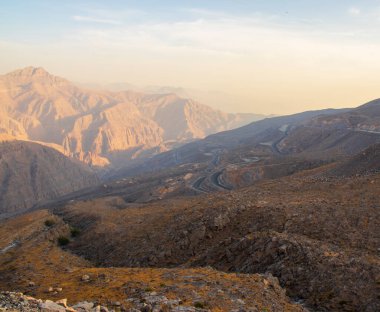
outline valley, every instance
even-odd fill
[[[57,304],[65,311],[357,311],[375,312],[380,309],[378,286],[380,278],[379,237],[380,220],[378,200],[380,189],[380,101],[376,100],[352,109],[329,109],[263,119],[238,128],[207,135],[196,131],[190,134],[182,128],[184,120],[170,124],[171,130],[153,142],[155,153],[134,149],[135,160],[128,146],[117,155],[118,161],[102,167],[67,152],[36,137],[29,136],[38,128],[29,127],[23,142],[9,128],[0,145],[0,177],[2,182],[0,196],[0,298],[9,306],[19,306],[21,301],[39,307]],[[184,103],[175,96],[124,94],[96,95],[93,103],[84,97],[79,107],[91,102],[92,107],[84,109],[80,118],[96,111],[101,115],[119,104],[113,104],[114,97],[131,97],[140,113],[132,113],[134,121],[141,114],[163,130],[172,109],[177,116]],[[99,155],[112,161],[111,138],[103,137]],[[38,84],[45,85],[47,75],[49,84],[68,83],[39,70],[31,74],[44,77]],[[39,107],[43,115],[51,109],[47,101]],[[168,140],[173,143],[160,151],[155,148]],[[204,119],[207,110],[193,103]],[[109,121],[93,119],[96,125],[102,127]],[[162,133],[151,128],[145,134],[152,140],[151,132]],[[86,131],[81,134],[92,136],[99,132]],[[117,110],[114,116],[119,118],[124,112]],[[122,119],[123,126],[130,127],[129,121]],[[71,117],[75,129],[78,118]],[[117,138],[123,137],[121,132],[115,132]],[[63,298],[69,300],[64,304],[58,302]],[[64,124],[60,131],[67,133]]]
[[[380,312],[380,68],[380,1],[221,1],[19,0],[1,2],[0,22],[0,312]]]
[[[146,203],[127,204],[120,196],[103,196],[99,198],[80,200],[57,206],[51,204],[48,210],[38,210],[2,223],[1,229],[15,228],[14,222],[19,230],[8,236],[2,235],[1,249],[9,247],[0,257],[1,269],[0,288],[7,289],[12,285],[18,290],[40,298],[72,298],[73,302],[95,298],[102,304],[110,306],[118,300],[127,309],[131,301],[123,301],[124,297],[140,298],[149,296],[145,288],[168,298],[187,298],[184,302],[193,306],[197,300],[208,303],[210,310],[216,310],[226,304],[223,300],[214,301],[212,291],[224,292],[231,275],[223,275],[223,281],[207,287],[208,291],[192,298],[186,285],[176,281],[174,276],[187,279],[190,285],[209,285],[205,278],[214,274],[239,274],[239,279],[249,273],[248,286],[240,286],[236,279],[234,288],[243,291],[254,287],[257,274],[269,280],[274,276],[294,301],[301,302],[308,311],[345,311],[353,310],[376,311],[379,306],[377,287],[379,275],[379,216],[378,201],[380,177],[376,172],[347,177],[329,174],[337,168],[331,164],[314,169],[305,170],[292,176],[259,182],[253,186],[233,191],[215,192],[194,197],[182,196]],[[253,303],[241,294],[245,307],[251,304],[260,310],[264,307],[270,311],[304,309],[299,306],[278,307],[288,299],[270,298],[271,304],[257,305],[261,301],[254,296]],[[69,237],[69,244],[62,247],[56,245],[57,236]],[[103,284],[102,275],[109,281],[104,284],[110,292],[97,293],[95,289]],[[80,277],[86,274],[91,276],[91,282],[83,284]],[[51,286],[64,289],[57,293],[45,291]],[[50,219],[55,220],[53,226],[45,226],[44,222]],[[42,254],[50,255],[38,261],[33,258]],[[18,245],[10,248],[17,237]],[[77,229],[73,237],[69,229]],[[73,293],[80,286],[81,293]],[[243,304],[238,300],[236,307]],[[171,276],[169,281],[163,276]],[[30,280],[36,284],[29,286]],[[168,287],[174,282],[176,287]]]

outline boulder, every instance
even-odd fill
[[[46,300],[46,301],[39,304],[40,311],[43,312],[66,312],[66,308],[50,300]]]

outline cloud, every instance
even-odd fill
[[[122,23],[122,22],[118,20],[104,19],[87,16],[76,15],[72,17],[75,21],[82,22],[98,23],[103,24],[117,25],[121,25]]]
[[[375,15],[365,23],[348,23],[343,26],[321,20],[311,19],[307,22],[293,17],[266,15],[262,13],[233,14],[195,10],[188,11],[186,16],[180,15],[175,18],[162,18],[149,12],[101,11],[86,11],[71,17],[79,23],[62,36],[44,44],[29,43],[22,46],[0,41],[0,56],[12,61],[12,66],[4,63],[2,67],[8,70],[26,65],[41,64],[72,80],[107,82],[128,80],[140,85],[177,85],[206,90],[226,90],[238,98],[246,98],[246,104],[237,103],[239,110],[267,112],[268,107],[284,102],[283,112],[297,111],[304,103],[332,105],[336,103],[344,105],[361,103],[359,95],[378,96],[378,80],[380,45]],[[352,14],[361,14],[357,22],[369,14],[363,9],[352,10]],[[266,103],[266,107],[252,107],[251,103]]]
[[[352,16],[357,16],[361,14],[361,10],[359,8],[355,7],[352,7],[348,9],[348,13]]]
[[[262,57],[266,59],[271,55],[276,58],[280,53],[277,47],[281,47],[282,54],[302,54],[315,55],[317,50],[323,49],[323,54],[328,54],[331,47],[336,47],[341,44],[345,45],[355,35],[355,40],[359,40],[357,33],[347,28],[344,32],[327,28],[317,21],[309,25],[301,21],[288,22],[276,17],[259,14],[252,14],[248,16],[237,16],[216,13],[207,15],[206,12],[192,10],[196,16],[188,20],[178,21],[147,21],[129,24],[123,24],[118,27],[101,29],[83,29],[76,32],[71,39],[77,39],[76,42],[86,42],[99,48],[104,47],[119,49],[139,48],[149,54],[149,51],[176,52],[200,52],[217,55],[254,56],[258,58]]]

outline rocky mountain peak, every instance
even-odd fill
[[[9,73],[4,76],[7,80],[23,82],[31,82],[35,81],[44,82],[54,82],[56,83],[69,82],[63,78],[56,76],[55,76],[51,74],[43,68],[41,67],[37,67],[29,66],[24,68],[13,71]]]

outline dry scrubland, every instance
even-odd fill
[[[0,249],[17,240],[19,245],[0,255],[0,285],[3,290],[15,289],[27,292],[39,297],[56,299],[67,297],[69,301],[94,300],[110,304],[118,300],[125,308],[134,304],[126,298],[144,298],[151,290],[172,299],[180,298],[185,306],[193,306],[200,302],[215,311],[254,307],[259,310],[277,311],[302,309],[289,301],[271,276],[276,276],[289,297],[302,301],[310,309],[334,311],[378,311],[380,302],[378,291],[380,278],[378,246],[380,242],[378,198],[380,194],[380,175],[376,174],[348,178],[325,176],[332,169],[331,165],[277,180],[260,182],[254,186],[237,191],[211,194],[192,198],[179,198],[121,209],[116,198],[105,198],[72,203],[51,212],[44,210],[3,222],[0,231]],[[70,243],[62,247],[57,245],[58,236],[70,238]],[[49,287],[62,288],[62,293],[47,292]],[[89,283],[81,281],[83,274],[90,277]],[[53,218],[54,224],[48,227],[43,223]],[[32,287],[28,286],[30,281],[36,284]],[[261,277],[255,273],[268,274]]]
[[[2,226],[0,231],[1,243],[1,249],[17,239],[19,245],[11,250],[0,255],[1,266],[0,277],[1,289],[16,289],[39,298],[57,300],[63,298],[69,298],[69,305],[84,300],[100,303],[111,308],[124,309],[138,306],[146,302],[155,302],[159,304],[158,296],[164,296],[176,306],[199,310],[208,309],[212,311],[222,311],[236,309],[246,306],[258,311],[303,311],[302,307],[292,304],[278,284],[278,280],[271,276],[225,273],[208,268],[177,268],[173,269],[147,268],[107,268],[95,267],[89,262],[57,246],[57,237],[64,236],[70,237],[70,227],[59,218],[45,210],[36,212],[17,218]],[[46,220],[52,221],[52,225],[46,226]],[[15,228],[20,229],[9,234],[9,230]]]

